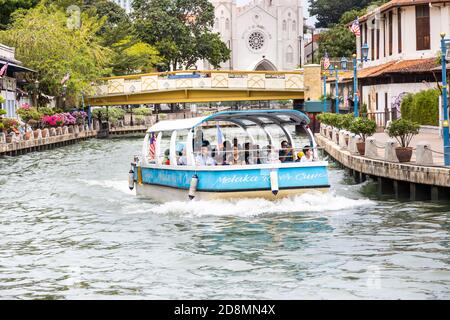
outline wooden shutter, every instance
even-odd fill
[[[417,50],[430,50],[430,11],[428,5],[417,5],[416,8],[416,46]]]

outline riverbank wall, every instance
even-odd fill
[[[347,147],[340,145],[325,135],[321,134],[316,134],[316,140],[319,146],[330,156],[343,167],[349,170],[349,173],[355,178],[356,182],[363,182],[369,177],[374,179],[378,184],[378,195],[393,195],[396,199],[403,198],[413,201],[420,200],[450,200],[450,168],[439,166],[432,166],[420,165],[412,163],[403,163],[388,161],[377,158],[372,158],[353,153]]]

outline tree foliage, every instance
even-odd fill
[[[436,89],[432,89],[428,90],[425,90],[415,94],[407,94],[402,101],[401,108],[401,112],[402,118],[416,122],[422,125],[426,125],[437,126],[439,123],[439,101],[440,91]]]
[[[342,0],[338,1],[334,0],[310,0],[310,16],[316,16],[317,20],[316,27],[326,28],[331,26],[331,25],[339,23],[341,18],[344,13],[353,9],[360,9],[364,8],[370,4],[373,0]]]
[[[11,16],[16,10],[23,9],[28,9],[33,7],[38,4],[39,0],[0,0],[0,30],[2,29],[6,29],[9,24],[10,24],[11,20]]]
[[[111,63],[112,51],[100,44],[100,39],[97,35],[105,20],[90,16],[86,12],[81,15],[82,23],[80,28],[71,30],[67,26],[67,15],[54,5],[40,5],[27,11],[20,11],[13,14],[14,20],[9,30],[0,31],[0,42],[15,47],[17,58],[25,63],[28,67],[37,70],[40,83],[40,90],[47,94],[55,96],[60,95],[62,91],[61,80],[67,72],[72,76],[67,83],[67,94],[76,97],[80,96],[81,91],[86,91],[90,86],[91,81],[110,72],[106,67]]]
[[[176,69],[181,66],[187,69],[193,66],[200,59],[208,60],[215,68],[230,58],[230,52],[225,43],[222,42],[219,35],[210,31],[213,26],[214,20],[214,6],[207,0],[135,0],[133,3],[134,30],[139,39],[147,43],[156,47],[163,57],[165,61],[165,69],[171,68]]]

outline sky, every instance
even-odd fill
[[[309,15],[309,9],[308,11],[309,5],[309,1],[307,0],[302,0],[303,2],[304,12],[304,16],[308,18],[308,24],[310,25],[314,24],[315,20],[314,18],[310,18]],[[251,0],[236,0],[238,5],[242,5],[251,2]]]

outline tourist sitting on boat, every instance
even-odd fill
[[[183,148],[183,149],[179,155],[179,157],[177,161],[177,164],[181,166],[185,166],[187,165],[186,148]]]
[[[209,147],[210,145],[208,141],[204,141],[201,148],[200,153],[196,158],[195,161],[197,166],[214,166],[216,165],[216,161],[210,156]]]
[[[238,147],[237,146],[233,146],[233,149],[231,161],[228,163],[231,165],[245,165],[246,163],[244,159],[240,156],[240,151]]]
[[[303,151],[301,151],[297,153],[297,160],[294,162],[300,162],[302,158],[305,154],[304,155]]]
[[[162,163],[165,165],[170,165],[170,149],[166,149],[164,153],[164,157]]]
[[[289,162],[293,162],[294,160],[293,152],[292,148],[288,142],[286,141],[282,141],[281,145],[281,149],[279,152],[279,160],[283,163]]]
[[[256,164],[262,164],[262,154],[260,148],[260,146],[258,145],[255,146],[256,154],[255,152],[256,158]]]
[[[194,152],[200,152],[202,146],[204,141],[203,138],[203,131],[200,129],[198,129],[194,138],[194,141],[193,146]]]
[[[279,163],[281,162],[279,158],[279,154],[275,151],[272,145],[268,145],[266,148],[267,152],[267,163],[271,164],[272,163]]]
[[[309,146],[305,146],[303,150],[304,155],[301,159],[300,162],[312,162],[313,160],[313,156],[312,151],[310,146],[308,145]]]
[[[222,153],[221,151],[222,160],[220,163],[223,165],[229,165],[228,160],[231,158],[230,155],[232,152],[232,146],[230,141],[226,140],[225,142],[224,140],[223,146]]]

